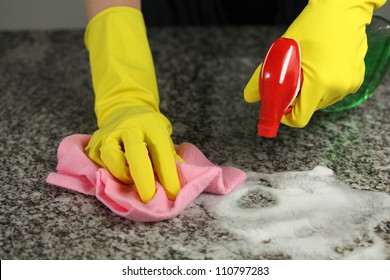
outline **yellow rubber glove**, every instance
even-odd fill
[[[292,112],[283,116],[281,123],[294,127],[305,127],[315,111],[330,106],[348,95],[357,91],[363,82],[365,69],[364,59],[367,49],[366,25],[370,23],[374,9],[378,8],[384,4],[387,0],[309,0],[308,4],[282,37],[291,38],[297,40],[301,46],[302,66],[304,79],[301,91],[293,106]],[[261,64],[255,72],[244,90],[244,97],[247,102],[254,102],[259,101],[258,82]]]
[[[93,135],[86,149],[87,155],[97,164],[108,169],[116,178],[127,184],[135,184],[141,199],[144,203],[149,202],[154,196],[156,189],[155,184],[154,169],[169,198],[174,200],[180,190],[180,186],[175,161],[176,154],[170,137],[172,130],[170,122],[159,112],[159,97],[153,62],[142,13],[135,9],[128,7],[113,7],[105,10],[94,17],[88,24],[85,35],[85,44],[89,52],[92,78],[95,95],[95,111],[99,128]]]

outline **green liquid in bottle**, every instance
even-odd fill
[[[362,103],[372,95],[390,68],[390,22],[383,18],[382,17],[374,16],[370,25],[367,26],[367,30],[368,50],[365,59],[366,70],[363,84],[355,94],[350,94],[340,101],[322,110],[326,112],[334,112],[341,111],[352,108]]]

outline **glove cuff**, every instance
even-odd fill
[[[102,120],[109,116],[113,111],[131,107],[149,107],[155,111],[159,111],[159,100],[157,84],[152,56],[147,38],[145,25],[142,13],[138,10],[130,7],[119,6],[106,9],[94,17],[87,26],[84,39],[85,45],[89,52],[90,64],[93,84],[95,95],[95,110],[99,127],[101,126]]]

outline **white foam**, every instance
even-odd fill
[[[390,254],[384,241],[376,234],[374,229],[381,221],[390,219],[390,196],[382,193],[352,189],[335,178],[332,170],[319,166],[310,171],[277,173],[273,174],[248,173],[248,179],[242,186],[232,193],[226,196],[213,199],[207,199],[208,208],[217,216],[219,225],[233,234],[241,241],[236,244],[240,251],[245,250],[257,255],[274,255],[283,254],[295,259],[385,259]],[[265,199],[273,203],[264,203]]]

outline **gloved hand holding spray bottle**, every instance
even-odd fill
[[[378,30],[378,21],[387,22],[377,19],[368,34],[372,36],[372,40],[369,44],[370,48],[368,54],[366,27],[371,21],[374,9],[381,7],[386,1],[382,0],[309,0],[308,4],[282,37],[273,44],[267,54],[263,64],[259,66],[248,83],[244,91],[244,97],[247,102],[255,102],[262,98],[258,130],[258,135],[266,137],[275,137],[280,122],[293,127],[305,127],[315,111],[327,108],[328,111],[335,111],[353,107],[364,101],[374,90],[389,67],[390,51],[390,27],[384,23],[384,27]],[[356,98],[351,101],[346,98],[342,105],[333,109],[332,105],[338,102],[351,93],[355,93]],[[366,70],[365,59],[368,65]],[[373,71],[375,75],[371,78]],[[361,88],[362,92],[357,92]]]

